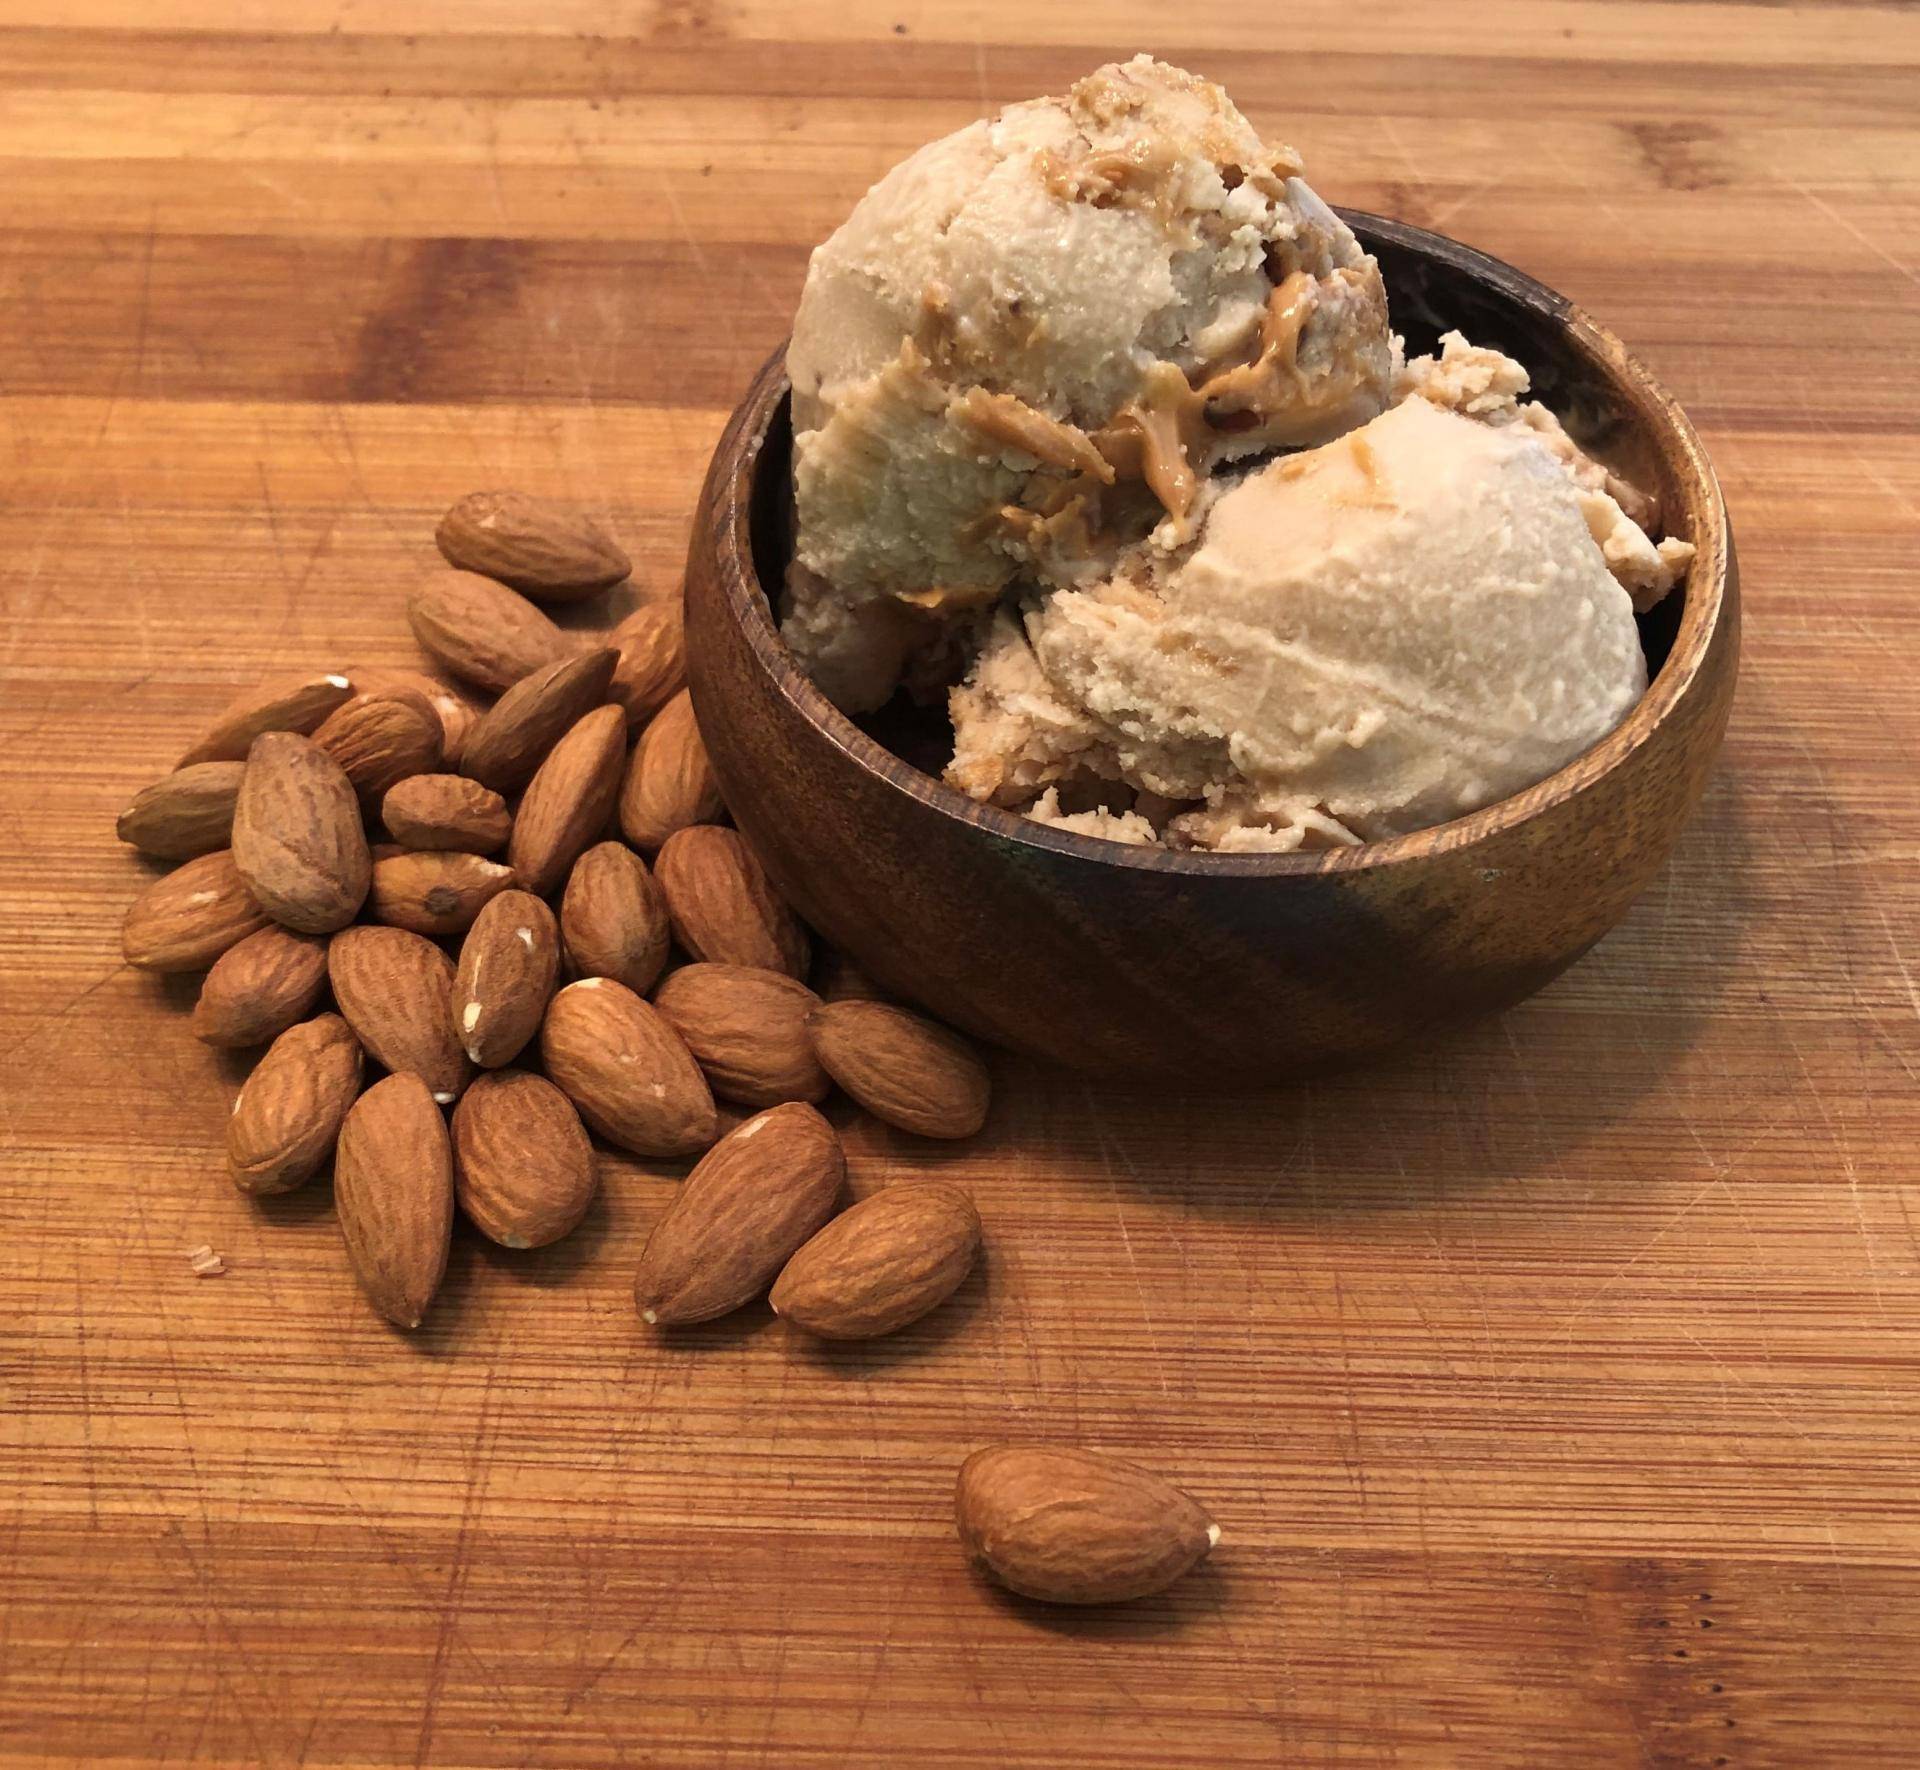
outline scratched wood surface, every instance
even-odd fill
[[[1042,6],[1015,0],[3,0],[0,49],[0,1761],[23,1764],[646,1766],[1783,1765],[1913,1763],[1920,1720],[1920,1250],[1911,1200],[1920,1135],[1919,701],[1920,13],[1873,6],[1537,3]],[[1259,1098],[1111,1092],[1002,1063],[987,1134],[933,1154],[847,1119],[858,1186],[934,1170],[974,1188],[992,1255],[955,1306],[891,1345],[822,1355],[761,1310],[668,1347],[639,1330],[626,1284],[674,1171],[608,1161],[603,1202],[571,1242],[530,1257],[459,1242],[443,1301],[417,1339],[384,1331],[346,1277],[324,1188],[258,1206],[230,1191],[215,1155],[238,1072],[187,1036],[188,990],[125,969],[116,924],[144,869],[112,840],[112,816],[234,685],[273,667],[410,660],[399,601],[444,503],[477,484],[513,483],[599,508],[631,545],[644,588],[671,591],[698,476],[730,402],[785,327],[811,243],[915,143],[1142,46],[1221,77],[1334,198],[1453,232],[1570,291],[1636,345],[1700,423],[1735,511],[1749,603],[1746,673],[1718,783],[1661,883],[1593,957],[1524,1009],[1393,1067]],[[1213,1564],[1170,1596],[1107,1616],[1056,1615],[994,1597],[962,1569],[949,1524],[952,1471],[969,1448],[1005,1436],[1078,1440],[1141,1456],[1200,1493],[1229,1533]],[[206,1242],[230,1272],[196,1280],[183,1252]]]

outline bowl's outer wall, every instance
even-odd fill
[[[1703,789],[1728,716],[1738,657],[1736,575],[1710,470],[1661,457],[1665,493],[1694,525],[1719,525],[1707,565],[1726,574],[1718,609],[1662,719],[1637,744],[1514,823],[1445,825],[1381,863],[1323,871],[1207,873],[1103,860],[1099,843],[1061,847],[1005,836],[930,798],[907,765],[890,758],[871,766],[794,701],[747,633],[730,599],[756,594],[747,521],[754,462],[782,382],[776,357],[720,442],[695,522],[687,581],[689,667],[694,701],[729,808],[798,912],[892,992],[975,1034],[1018,1051],[1096,1073],[1152,1073],[1194,1082],[1270,1080],[1368,1057],[1449,1023],[1512,1004],[1555,976],[1615,924],[1665,860]]]

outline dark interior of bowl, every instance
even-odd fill
[[[1584,448],[1655,494],[1669,511],[1679,504],[1676,487],[1665,483],[1657,452],[1616,397],[1603,368],[1569,345],[1566,299],[1483,253],[1422,231],[1353,210],[1340,211],[1381,265],[1394,329],[1404,336],[1408,356],[1436,352],[1442,333],[1458,329],[1472,342],[1502,350],[1528,369],[1534,396],[1554,411]],[[763,593],[771,593],[784,579],[793,535],[789,403],[783,400],[766,436],[755,472],[751,518],[754,564]],[[886,707],[857,721],[871,737],[912,765],[938,777],[952,751],[952,732],[942,707],[917,707],[901,694]],[[1637,622],[1651,678],[1664,666],[1681,621],[1687,592],[1685,583]]]

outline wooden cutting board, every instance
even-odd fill
[[[5,0],[0,43],[0,1761],[68,1765],[792,1766],[1894,1764],[1920,1754],[1920,1260],[1912,1198],[1920,1133],[1919,703],[1920,16],[1904,8],[1494,1],[1474,7],[883,0]],[[573,1240],[529,1257],[459,1241],[442,1304],[412,1340],[383,1329],[346,1276],[324,1188],[254,1206],[222,1180],[217,1152],[239,1070],[188,1037],[191,990],[123,967],[116,924],[147,870],[113,841],[113,815],[238,683],[291,665],[411,662],[400,602],[455,495],[499,483],[579,500],[613,522],[651,592],[671,592],[698,477],[730,402],[786,326],[810,248],[914,144],[1141,46],[1220,77],[1335,199],[1453,232],[1573,294],[1629,339],[1690,408],[1719,464],[1743,549],[1749,630],[1743,686],[1718,782],[1664,879],[1600,951],[1526,1008],[1386,1069],[1256,1097],[1108,1089],[1003,1063],[988,1133],[935,1151],[846,1118],[858,1188],[934,1172],[974,1189],[992,1252],[957,1304],[890,1344],[823,1354],[760,1309],[669,1346],[640,1330],[625,1292],[675,1170],[608,1161],[603,1203]],[[994,1596],[962,1567],[949,1519],[953,1471],[969,1448],[1002,1437],[1081,1441],[1145,1459],[1200,1494],[1228,1532],[1211,1565],[1167,1597],[1107,1615],[1056,1614]],[[205,1243],[229,1270],[196,1279],[185,1251]]]

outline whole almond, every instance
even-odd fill
[[[482,713],[469,688],[457,687],[418,671],[363,666],[347,671],[357,690],[374,693],[396,688],[408,688],[424,696],[440,721],[442,729],[442,766],[451,770],[458,765],[467,735]]]
[[[451,1148],[445,1121],[426,1084],[416,1074],[394,1074],[369,1089],[350,1109],[339,1134],[334,1173],[334,1202],[351,1264],[365,1294],[385,1319],[407,1330],[418,1327],[444,1276],[450,1240],[454,1196]]]
[[[903,1008],[875,1001],[848,999],[824,1004],[810,1015],[809,1028],[816,1056],[827,1073],[859,1104],[887,1124],[930,1138],[955,1139],[969,1137],[982,1127],[990,1104],[991,1082],[985,1065],[967,1042],[939,1024]]]
[[[339,1010],[370,1055],[392,1072],[419,1075],[439,1104],[452,1104],[467,1083],[471,1070],[454,1032],[450,1002],[455,971],[451,962],[430,940],[398,928],[362,925],[340,931],[329,944],[329,977]]]
[[[496,1069],[514,1060],[539,1028],[554,989],[559,957],[558,931],[553,913],[543,901],[522,890],[507,890],[491,900],[477,916],[462,945],[451,1001],[452,1026],[470,1059],[482,1068]]]
[[[817,1232],[789,1261],[770,1291],[773,1310],[814,1335],[838,1341],[886,1335],[924,1316],[955,1292],[973,1265],[981,1240],[981,1222],[968,1195],[943,1181],[893,1185],[851,1206]]]
[[[442,851],[408,851],[374,863],[368,904],[373,920],[429,936],[442,936],[465,932],[485,905],[515,883],[513,869],[479,855]]]
[[[757,857],[737,830],[711,825],[698,825],[677,831],[661,846],[654,872],[665,898],[674,935],[695,959],[776,970],[803,980],[808,968],[809,944],[802,926],[773,889]]]
[[[362,1070],[362,1049],[340,1015],[326,1014],[281,1032],[250,1074],[234,1104],[227,1131],[228,1168],[235,1185],[243,1192],[259,1195],[287,1192],[309,1180],[332,1156],[339,1131],[359,1089]]]
[[[439,523],[436,539],[442,555],[457,568],[487,576],[542,601],[568,603],[582,600],[625,580],[632,570],[627,554],[594,522],[576,511],[546,499],[511,491],[484,491],[470,494],[453,505]]]
[[[204,969],[239,942],[270,922],[240,875],[230,851],[224,849],[194,859],[152,882],[128,910],[122,928],[123,954],[130,963],[145,969],[169,973]]]
[[[376,805],[391,786],[410,776],[432,772],[442,765],[443,729],[439,716],[425,696],[411,688],[398,687],[357,695],[342,705],[313,733],[313,742],[338,762],[362,798]]]
[[[387,791],[381,803],[381,819],[397,843],[412,851],[454,851],[491,855],[505,844],[511,821],[502,795],[463,776],[454,774],[419,774],[397,783]]]
[[[563,895],[559,917],[565,958],[574,977],[609,977],[644,996],[659,978],[669,953],[670,935],[664,901],[643,860],[623,843],[609,841],[592,846],[574,864]]]
[[[644,603],[615,628],[606,641],[619,653],[610,688],[610,697],[625,709],[630,727],[639,729],[685,686],[686,676],[683,612],[678,598]]]
[[[818,996],[797,980],[770,970],[712,963],[695,963],[678,968],[660,984],[654,1006],[680,1034],[699,1063],[717,1097],[752,1107],[764,1107],[786,1101],[818,1101],[829,1091],[830,1080],[815,1058],[807,1025],[808,1015],[821,1005]]]
[[[720,820],[725,808],[693,710],[690,694],[684,690],[669,700],[638,737],[622,786],[618,809],[621,830],[636,847],[653,853],[681,828]]]
[[[532,672],[571,653],[574,644],[548,618],[524,598],[485,577],[466,572],[437,574],[415,592],[408,605],[408,620],[421,646],[437,664],[458,679],[497,694]]]
[[[547,1073],[577,1107],[590,1127],[609,1141],[643,1156],[683,1156],[708,1147],[716,1132],[716,1112],[708,1085],[683,1041],[644,999],[612,980],[593,977],[561,989],[548,1005],[541,1029],[541,1049]]]
[[[309,1015],[327,984],[327,940],[271,925],[245,938],[217,959],[203,981],[192,1019],[194,1035],[215,1047],[241,1048],[269,1042]]]
[[[650,1234],[635,1278],[635,1302],[645,1322],[662,1326],[697,1323],[729,1313],[762,1294],[791,1257],[831,1215],[845,1178],[845,1160],[837,1134],[812,1106],[790,1102],[757,1114],[716,1144],[693,1169]]]
[[[205,734],[183,754],[177,766],[181,768],[208,761],[240,761],[246,759],[254,739],[265,731],[288,731],[309,735],[354,692],[348,676],[337,672],[295,674],[272,677],[239,695],[222,711]]]
[[[119,839],[150,855],[170,859],[187,859],[230,846],[233,815],[245,766],[244,761],[212,761],[186,766],[143,789],[118,819],[116,829]]]
[[[625,724],[618,708],[608,706],[587,713],[561,738],[538,768],[516,811],[507,855],[524,888],[542,897],[557,887],[581,852],[602,835],[617,797],[625,754]]]
[[[504,793],[524,787],[552,747],[581,717],[604,702],[617,653],[605,648],[564,658],[542,667],[509,688],[468,734],[460,772]]]
[[[485,1236],[507,1248],[528,1249],[548,1245],[569,1233],[583,1217],[594,1195],[595,1177],[591,1143],[572,1105],[552,1083],[521,1070],[505,1069],[478,1076],[452,1114],[456,1194],[461,1207]]]
[[[1012,1591],[1051,1603],[1084,1604],[1117,1602],[1161,1592],[1197,1564],[1219,1540],[1219,1529],[1191,1496],[1137,1465],[1084,1450],[1001,1445],[974,1452],[961,1467],[956,1488],[956,1525],[971,1560]]]
[[[346,926],[358,913],[370,885],[371,861],[358,802],[345,772],[312,740],[290,732],[266,732],[255,740],[237,801],[233,835],[233,861],[263,909],[283,925],[302,932],[325,933]]]

